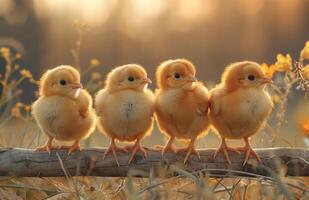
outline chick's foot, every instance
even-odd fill
[[[74,142],[74,144],[70,146],[67,146],[63,145],[57,148],[59,150],[66,150],[68,151],[68,155],[69,155],[77,151],[81,151],[81,149],[79,141],[78,142]]]
[[[172,143],[173,143],[174,138],[171,137],[163,148],[161,152],[161,154],[163,157],[165,153],[169,151],[176,153],[177,150],[173,147]]]
[[[77,142],[76,142],[69,148],[68,153],[69,155],[77,151],[81,151],[81,149],[79,141]]]
[[[52,146],[52,142],[53,138],[49,138],[47,142],[42,146],[37,147],[35,150],[35,151],[39,152],[43,151],[47,151],[48,153],[52,152],[50,151],[57,148],[53,147]]]
[[[52,145],[42,145],[44,146],[40,146],[35,149],[36,152],[39,152],[46,151],[50,153],[51,151],[52,150],[57,148],[50,146]]]
[[[214,155],[214,158],[216,158],[219,153],[223,152],[225,158],[229,165],[231,165],[232,164],[228,154],[228,151],[236,152],[236,153],[240,154],[240,153],[237,149],[233,148],[227,146],[225,140],[222,140],[220,147],[217,149]]]
[[[131,151],[131,155],[128,163],[130,164],[138,151],[140,151],[142,154],[145,160],[147,158],[147,154],[146,151],[141,145],[139,140],[137,140],[133,146],[129,146],[125,147],[128,151]]]
[[[112,139],[110,144],[108,148],[105,151],[103,156],[103,160],[104,160],[107,154],[111,152],[112,152],[112,154],[118,166],[120,166],[119,163],[118,157],[117,156],[117,152],[126,152],[128,151],[124,148],[118,147],[117,146],[115,143],[114,139]]]
[[[184,164],[186,163],[190,155],[193,154],[197,156],[200,161],[200,155],[198,151],[196,149],[194,145],[194,140],[193,142],[189,142],[191,143],[187,146],[189,147],[178,149],[177,152],[186,152],[186,155],[184,159]]]
[[[248,139],[246,137],[245,139],[245,143],[246,143],[244,147],[241,147],[237,148],[237,150],[242,151],[245,153],[245,158],[243,163],[243,167],[246,164],[250,156],[251,155],[255,157],[260,163],[261,161],[261,160],[257,153],[254,151],[249,143]]]

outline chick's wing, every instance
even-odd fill
[[[195,89],[194,90],[194,94],[197,99],[198,103],[199,107],[198,105],[197,111],[196,109],[198,115],[207,115],[209,106],[208,97],[208,91],[206,87],[205,87],[200,83],[196,83]]]
[[[220,109],[221,105],[221,99],[224,95],[224,88],[220,86],[218,86],[218,87],[211,90],[210,93],[210,99],[209,97],[210,105],[210,111],[215,115],[219,115],[221,108]]]

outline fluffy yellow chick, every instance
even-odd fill
[[[32,106],[32,114],[41,129],[48,137],[47,143],[43,146],[36,149],[38,151],[46,151],[50,152],[52,148],[52,143],[53,139],[61,141],[74,141],[73,145],[69,147],[61,147],[64,148],[69,148],[68,150],[69,154],[80,149],[80,140],[89,136],[95,127],[95,113],[92,107],[92,99],[86,90],[82,89],[79,72],[71,66],[59,66],[44,73],[40,82],[39,95],[40,95],[39,99],[34,102]]]
[[[210,91],[210,99],[211,103],[209,116],[212,124],[215,127],[222,138],[222,142],[214,157],[216,157],[219,152],[223,152],[228,163],[231,164],[227,151],[232,151],[239,152],[238,150],[246,152],[245,153],[244,165],[246,163],[250,155],[254,156],[260,161],[259,157],[250,146],[248,138],[258,132],[263,125],[267,117],[271,113],[273,105],[271,98],[267,91],[265,89],[266,84],[272,83],[271,79],[266,77],[261,67],[258,63],[247,61],[237,62],[232,64],[226,68],[223,74],[221,82],[218,86]],[[227,146],[225,139],[244,139],[245,143],[244,147],[236,149]]]
[[[98,123],[100,131],[111,138],[111,142],[104,154],[104,159],[107,153],[112,152],[117,164],[119,165],[118,159],[115,151],[126,151],[127,147],[123,149],[116,146],[114,140],[131,142],[136,141],[132,148],[131,146],[132,153],[129,160],[130,164],[138,150],[142,152],[145,158],[147,157],[146,152],[139,142],[145,137],[145,136],[151,132],[153,124],[154,102],[153,93],[146,86],[151,83],[144,68],[139,65],[133,64],[129,64],[127,65],[121,66],[114,69],[108,74],[105,88],[98,92],[95,99],[95,108],[99,118]]]
[[[195,149],[194,144],[198,136],[207,130],[209,123],[207,114],[208,112],[208,93],[207,88],[203,86],[203,84],[197,81],[195,76],[196,70],[194,65],[186,59],[177,59],[175,60],[169,60],[161,64],[158,68],[156,74],[158,89],[156,93],[156,110],[155,114],[160,130],[167,135],[169,139],[162,151],[162,156],[167,151],[171,151],[176,152],[172,145],[175,138],[191,141],[186,149],[182,149],[187,152],[184,161],[185,164],[192,152],[200,158],[199,152]]]

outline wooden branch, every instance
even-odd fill
[[[64,176],[63,167],[68,175],[75,176],[85,176],[122,177],[127,176],[129,172],[139,176],[149,176],[150,171],[153,170],[155,176],[161,176],[167,171],[171,172],[172,166],[176,166],[191,172],[204,169],[205,172],[212,176],[230,175],[249,176],[251,174],[241,173],[231,173],[230,170],[234,170],[268,176],[270,171],[275,172],[281,167],[285,166],[287,176],[309,176],[309,150],[297,148],[277,148],[257,149],[256,151],[262,159],[262,163],[257,163],[254,158],[250,159],[247,165],[242,166],[244,154],[238,155],[237,153],[229,152],[232,161],[232,165],[228,166],[221,153],[216,159],[213,159],[214,149],[206,149],[200,150],[201,160],[198,160],[196,156],[192,154],[186,165],[183,164],[184,154],[180,153],[176,154],[172,153],[167,153],[162,160],[160,150],[147,149],[148,156],[147,160],[143,159],[142,155],[138,154],[131,164],[127,164],[130,155],[127,153],[119,153],[118,156],[120,165],[119,167],[110,153],[104,160],[102,160],[104,149],[85,149],[72,155],[67,155],[67,151],[59,150],[52,151],[50,155],[46,152],[34,152],[33,150],[25,149],[9,148],[11,149],[0,149],[0,176],[40,177],[51,177]],[[174,172],[165,174],[167,176],[178,174]]]

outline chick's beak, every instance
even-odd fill
[[[192,76],[190,76],[185,79],[189,82],[197,82],[197,81],[196,77]]]
[[[150,84],[153,82],[148,78],[143,78],[142,80],[141,78],[141,83],[144,84]]]
[[[270,78],[264,77],[262,78],[261,78],[259,82],[262,84],[272,84],[273,82]]]
[[[72,89],[82,89],[83,87],[81,83],[72,83],[71,86]]]

